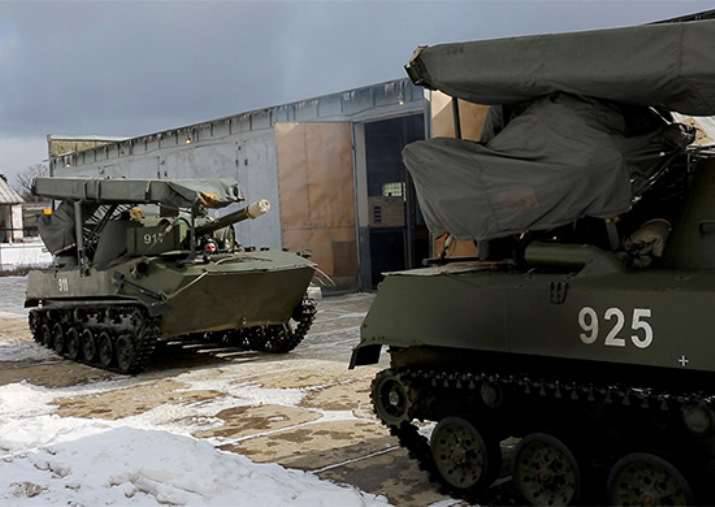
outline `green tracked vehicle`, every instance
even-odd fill
[[[315,316],[315,302],[308,294],[315,265],[297,253],[238,246],[232,224],[261,216],[271,208],[269,202],[262,200],[216,219],[208,217],[208,209],[221,208],[244,201],[237,184],[227,180],[160,180],[60,178],[37,178],[33,185],[33,194],[62,201],[55,210],[46,210],[39,223],[41,238],[54,257],[53,267],[29,273],[25,306],[30,307],[29,324],[35,340],[66,358],[123,373],[139,373],[160,345],[169,342],[210,342],[267,352],[288,352],[301,343]]]
[[[386,274],[361,329],[361,341],[352,354],[351,367],[378,363],[383,347],[388,347],[391,368],[379,372],[371,387],[375,413],[446,493],[472,501],[488,502],[503,463],[500,443],[511,436],[520,439],[511,468],[512,487],[520,504],[563,505],[585,502],[621,505],[679,505],[715,502],[715,198],[715,153],[713,132],[693,130],[699,116],[715,115],[715,21],[711,12],[694,17],[639,27],[420,47],[406,68],[414,83],[490,107],[480,142],[437,138],[407,145],[402,156],[415,184],[420,209],[433,236],[476,242],[477,258],[449,258],[446,249],[419,269]],[[418,420],[437,423],[428,439],[419,432]]]

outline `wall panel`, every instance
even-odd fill
[[[350,123],[278,123],[274,126],[278,158],[278,177],[280,197],[283,246],[292,250],[311,250],[314,261],[318,263],[321,269],[334,278],[339,287],[355,287],[358,269],[355,221],[355,208],[352,157],[352,129]]]

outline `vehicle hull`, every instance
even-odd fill
[[[473,270],[460,273],[442,272],[436,268],[408,271],[386,277],[362,327],[360,348],[382,345],[398,348],[423,347],[518,354],[529,356],[624,364],[696,371],[715,371],[715,354],[703,354],[703,344],[708,343],[715,323],[715,272],[711,272],[649,271],[583,276],[539,274],[481,269],[475,264]]]
[[[112,301],[136,301],[147,307],[151,313],[161,316],[161,337],[166,338],[190,334],[228,330],[236,330],[247,327],[281,324],[289,321],[295,309],[301,303],[315,271],[311,262],[293,253],[278,251],[256,252],[241,252],[212,261],[181,265],[159,257],[130,260],[102,271],[93,269],[84,274],[76,269],[33,271],[29,275],[26,299],[26,306],[78,305]]]

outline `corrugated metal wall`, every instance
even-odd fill
[[[245,245],[282,247],[280,220],[281,212],[278,191],[278,174],[277,151],[273,126],[280,122],[334,122],[339,121],[358,122],[424,111],[423,92],[405,79],[401,79],[357,89],[164,131],[67,155],[52,157],[50,161],[53,176],[99,176],[147,178],[151,177],[170,178],[223,177],[238,178],[248,201],[267,197],[274,207],[269,214],[255,221],[246,221],[239,225],[239,240]]]
[[[92,177],[165,178],[204,178],[213,177],[237,179],[240,183],[245,197],[249,202],[262,198],[270,199],[273,207],[271,213],[255,221],[246,221],[238,225],[239,239],[247,245],[281,247],[280,213],[277,183],[277,168],[275,142],[273,130],[269,128],[261,131],[227,135],[204,143],[180,141],[158,143],[153,149],[133,154],[55,171],[55,176],[72,175]]]

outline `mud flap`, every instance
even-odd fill
[[[353,349],[349,366],[349,369],[353,369],[357,366],[375,364],[379,361],[382,345],[380,344],[370,344],[372,345],[359,346]]]

